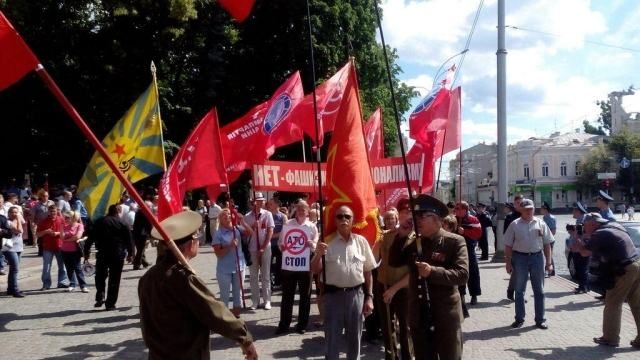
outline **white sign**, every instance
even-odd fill
[[[282,252],[282,270],[295,271],[310,271],[310,249],[308,245],[309,236],[302,227],[285,225],[282,230],[284,250]]]
[[[601,180],[604,179],[616,179],[616,173],[597,173],[597,178]]]

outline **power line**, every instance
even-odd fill
[[[563,38],[567,38],[567,35],[559,34],[537,30],[519,27],[518,26],[506,25],[505,27],[517,30],[539,34],[551,37]],[[640,49],[637,49],[620,46],[605,43],[596,41],[588,40],[583,40],[583,42],[603,47],[612,48],[632,52],[636,53],[640,53]]]
[[[468,50],[474,33],[478,22],[479,18],[484,2],[484,0],[480,0],[475,16],[473,23],[471,28],[464,48],[466,50],[462,54],[455,73],[455,75],[451,85],[452,89],[456,81],[461,70],[467,51]]]

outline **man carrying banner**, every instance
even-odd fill
[[[239,343],[246,358],[252,360],[258,358],[252,337],[243,321],[235,317],[226,305],[216,300],[203,281],[179,263],[171,252],[167,252],[161,261],[150,269],[140,280],[138,288],[140,303],[141,327],[144,340],[149,349],[149,359],[210,359],[210,332],[214,331]],[[199,244],[195,234],[202,224],[202,215],[192,211],[185,211],[171,216],[160,223],[187,259],[191,259],[197,256]],[[161,236],[155,228],[150,235],[156,239]]]
[[[347,345],[347,360],[354,360],[359,359],[360,352],[361,336],[363,325],[363,315],[368,316],[373,312],[372,276],[371,272],[375,267],[375,259],[367,240],[362,236],[352,232],[354,215],[352,210],[347,206],[340,206],[336,211],[337,234],[329,243],[319,242],[310,267],[315,274],[323,272],[322,255],[326,260],[326,281],[323,298],[324,303],[325,349],[325,359],[334,360],[339,358],[339,346],[344,328],[344,335]]]
[[[253,233],[250,239],[249,247],[251,255],[250,280],[252,304],[251,309],[254,310],[260,307],[260,295],[262,294],[264,309],[271,310],[271,281],[270,277],[271,255],[271,249],[270,242],[274,229],[274,222],[272,214],[264,208],[265,202],[265,198],[262,193],[257,192],[253,201],[253,209],[245,215],[245,222],[252,228]]]
[[[464,238],[459,235],[446,232],[442,227],[442,218],[448,215],[448,209],[440,200],[422,193],[415,200],[414,210],[419,238],[414,235],[409,235],[411,228],[400,227],[389,254],[389,265],[394,266],[408,265],[410,274],[408,292],[408,317],[414,349],[415,359],[423,359],[458,360],[462,358],[462,335],[461,326],[463,319],[461,300],[458,287],[466,284],[469,276],[469,265],[467,247]]]
[[[296,287],[298,287],[300,296],[298,322],[296,326],[296,332],[304,334],[309,320],[311,289],[311,280],[310,267],[311,253],[315,250],[318,239],[318,232],[316,226],[308,220],[309,208],[307,201],[299,200],[296,205],[296,217],[287,221],[284,225],[278,242],[278,246],[282,252],[282,270],[281,274],[282,284],[282,300],[279,325],[276,331],[277,335],[288,332],[292,317],[293,306]]]

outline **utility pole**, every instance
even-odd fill
[[[507,52],[505,46],[505,0],[498,0],[498,48],[496,53],[497,57],[497,144],[498,199],[497,216],[498,221],[497,228],[497,246],[493,260],[495,262],[504,260],[504,240],[503,240],[505,213],[504,209],[507,201],[507,191],[508,187],[507,178],[507,135],[506,131],[507,127],[506,108],[506,58]]]

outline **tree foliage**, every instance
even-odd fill
[[[268,98],[290,73],[300,69],[306,93],[333,74],[353,56],[357,64],[363,111],[366,119],[378,106],[383,107],[386,151],[390,153],[397,142],[395,126],[381,45],[376,42],[376,25],[373,0],[311,0],[316,80],[314,84],[309,53],[309,38],[306,1],[274,0],[257,0],[251,18],[238,25],[212,0],[177,0],[163,1],[141,0],[0,0],[0,8],[12,22],[99,138],[105,135],[151,81],[149,66],[152,59],[156,66],[167,145],[182,143],[192,128],[212,106],[217,105],[222,124],[232,121],[258,103]],[[21,82],[0,94],[6,147],[21,154],[5,163],[6,175],[18,177],[25,173],[49,173],[55,182],[76,183],[93,151],[34,74],[30,74]],[[391,57],[393,78],[400,114],[409,110],[412,89],[398,81],[401,70],[396,63],[397,53],[388,48]],[[279,150],[278,158],[296,158],[300,152],[298,147]]]

